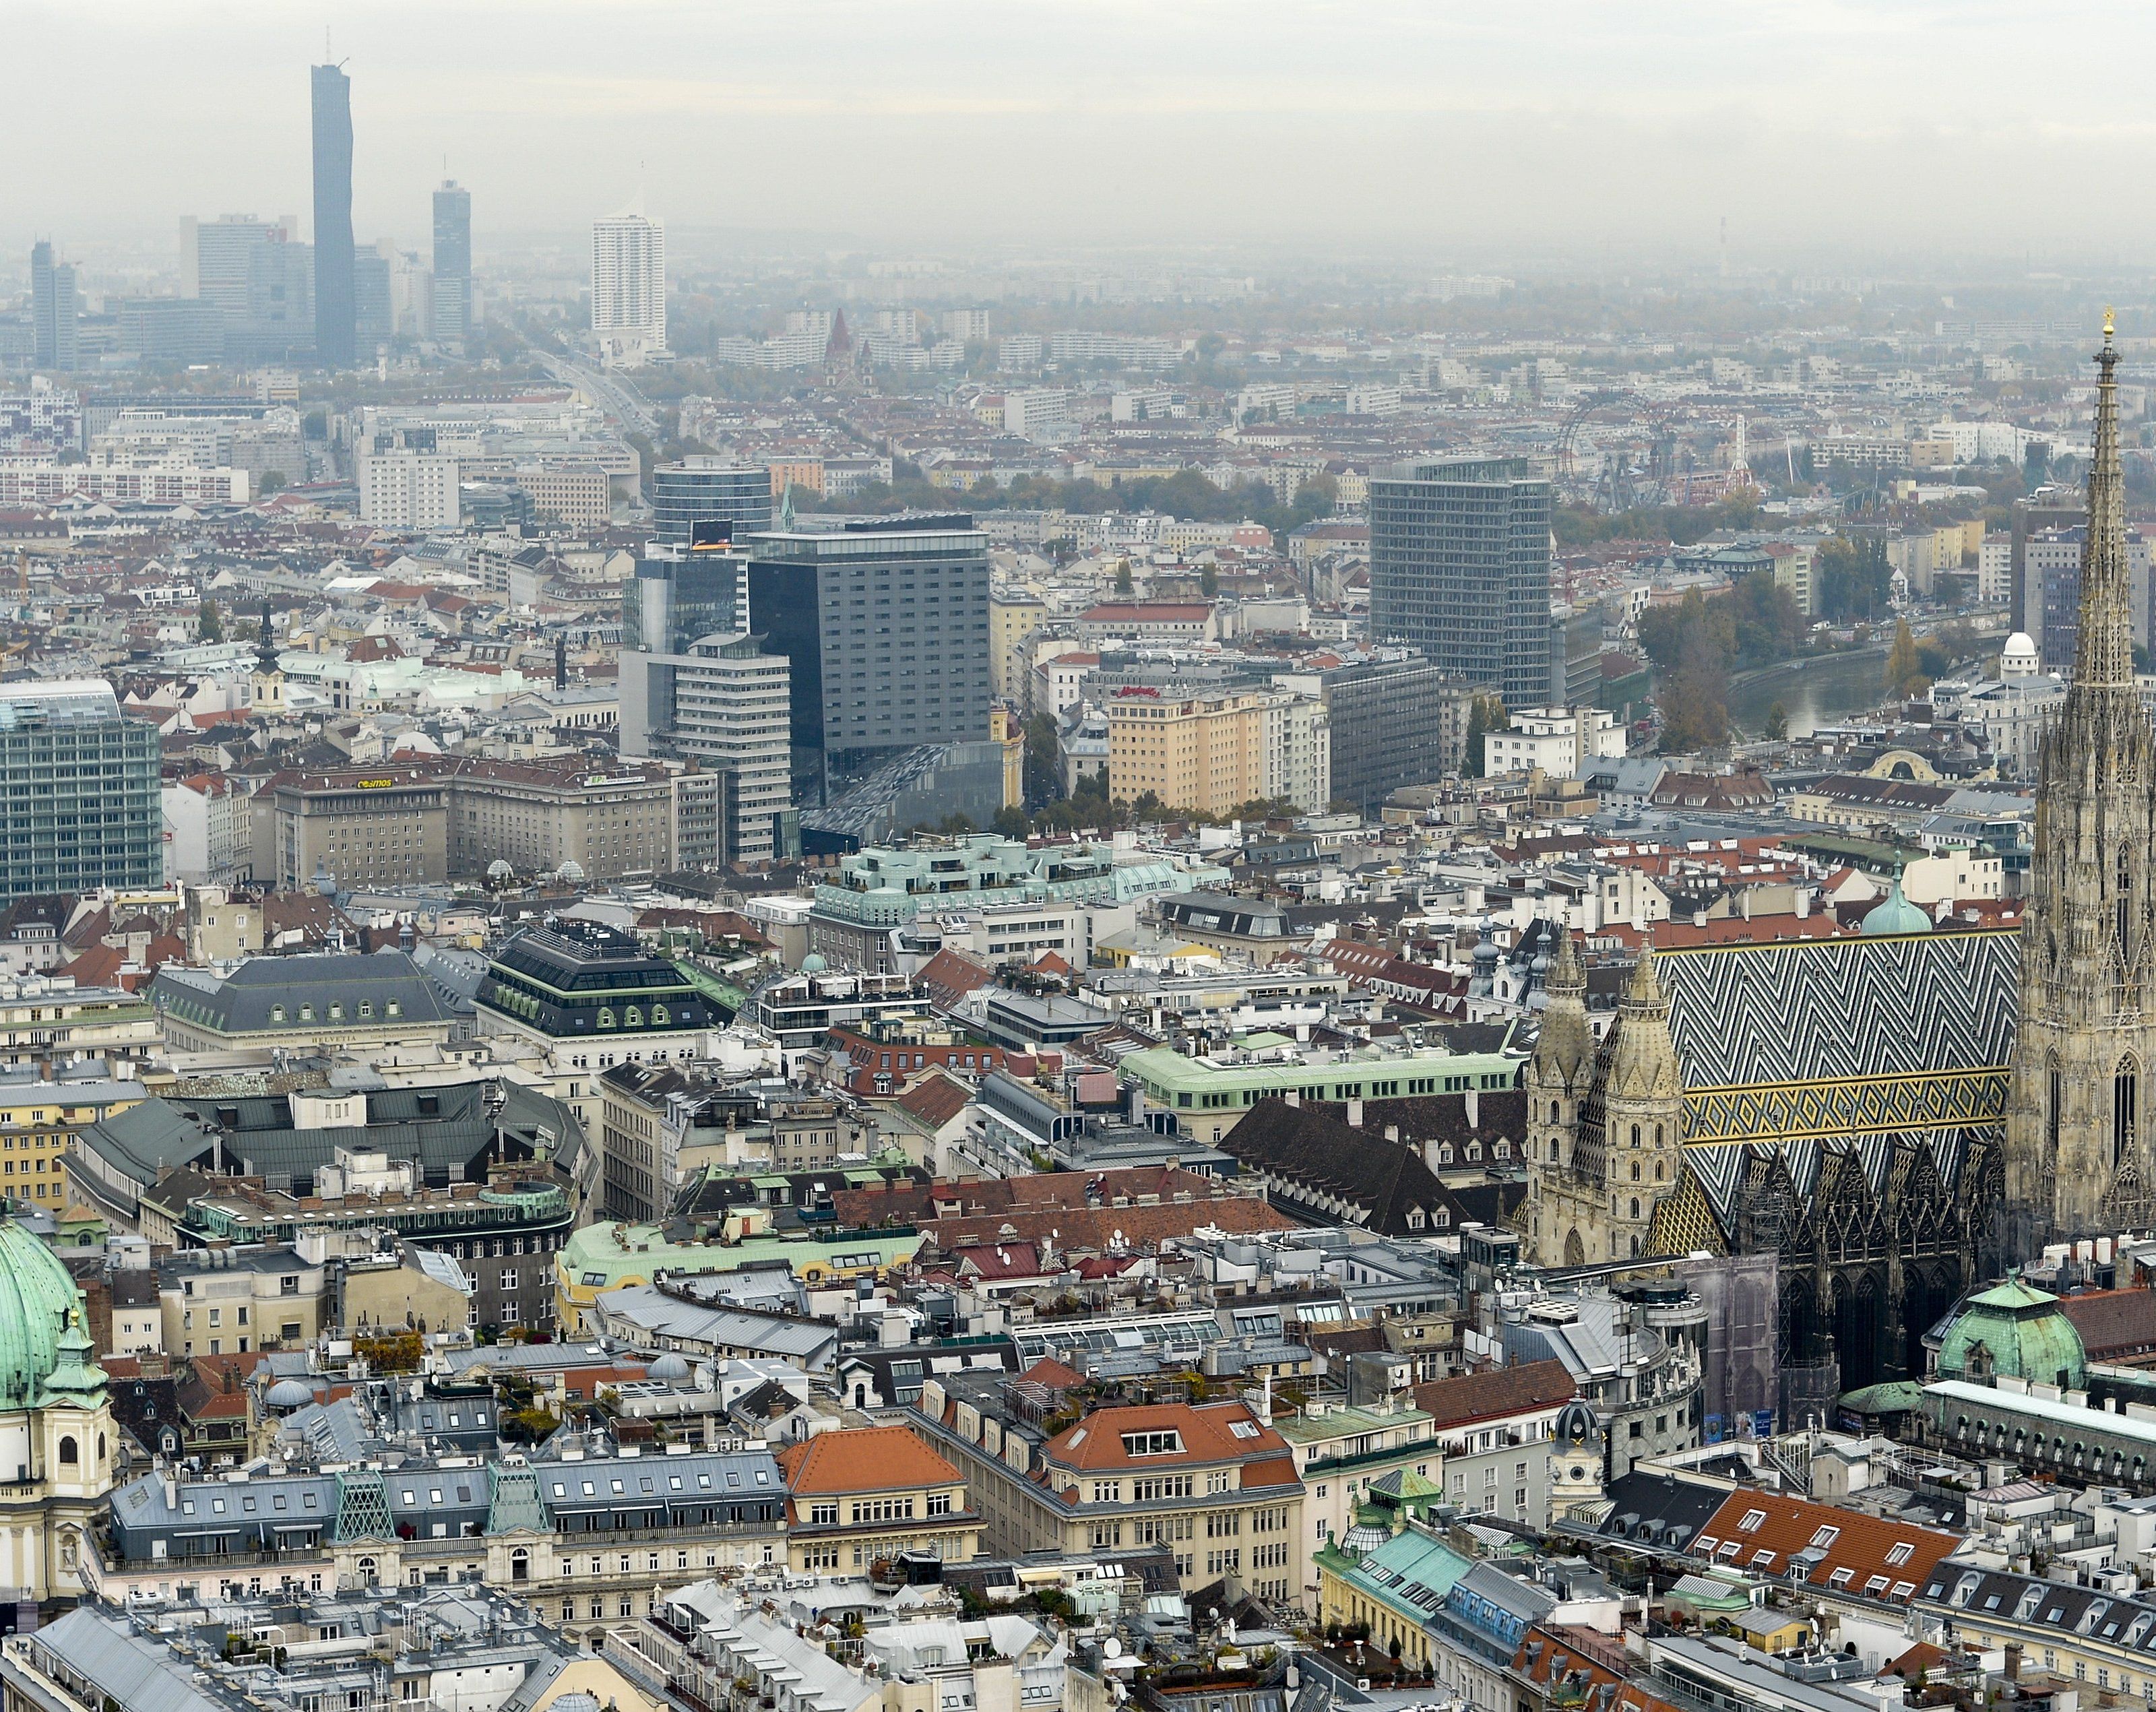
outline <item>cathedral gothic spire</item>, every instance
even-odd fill
[[[2074,679],[2041,742],[2030,895],[2022,925],[2019,1017],[2006,1121],[2006,1197],[2009,1247],[2025,1257],[2046,1239],[2146,1224],[2156,1213],[2146,1188],[2153,1179],[2139,1085],[2156,1048],[2156,941],[2150,915],[2151,833],[2156,833],[2156,734],[2136,689],[2112,325],[2107,312],[2098,366],[2097,408],[2081,572]]]

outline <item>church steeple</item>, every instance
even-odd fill
[[[2102,347],[2081,576],[2075,677],[2041,742],[2029,903],[2023,916],[2020,1012],[2007,1115],[2005,1158],[2010,1258],[2026,1258],[2055,1236],[2111,1232],[2156,1220],[2143,1083],[2156,1056],[2156,925],[2150,911],[2151,835],[2156,833],[2156,734],[2134,684],[2129,565],[2120,455],[2112,321],[2107,313]]]
[[[2131,585],[2120,454],[2115,371],[2118,358],[2111,312],[2107,309],[2102,346],[2095,359],[2098,367],[2097,410],[2087,498],[2087,521],[2081,563],[2076,656],[2071,694],[2079,690],[2085,696],[2133,692]]]

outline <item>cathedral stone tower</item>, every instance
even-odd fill
[[[1644,1253],[1656,1201],[1676,1183],[1681,1145],[1681,1080],[1669,1028],[1669,1006],[1656,974],[1653,947],[1645,943],[1621,1003],[1618,1018],[1597,1060],[1584,1007],[1585,983],[1568,934],[1547,980],[1548,1000],[1537,1048],[1524,1077],[1529,1106],[1530,1177],[1527,1234],[1533,1259],[1544,1266],[1575,1266],[1632,1258]]]
[[[2133,683],[2129,567],[2120,459],[2112,324],[2107,313],[2098,363],[2097,404],[2080,582],[2076,660],[2064,705],[2041,739],[2030,897],[2022,928],[2019,1019],[2006,1118],[2006,1240],[2010,1252],[2028,1255],[2045,1239],[2144,1226],[2156,1219],[2155,1181],[2139,1083],[2156,1057],[2156,938],[2150,906],[2152,831],[2156,831],[2156,736]]]

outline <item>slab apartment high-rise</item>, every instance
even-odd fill
[[[356,338],[355,247],[352,219],[353,139],[350,105],[350,79],[337,65],[322,64],[311,68],[314,228],[314,300],[316,355],[326,368],[350,367],[354,357]]]
[[[886,516],[803,520],[805,526],[750,538],[750,619],[770,650],[789,659],[794,797],[798,804],[820,806],[883,761],[912,746],[980,739],[987,734],[990,700],[989,570],[987,538],[967,514],[898,514]]]
[[[1410,460],[1371,480],[1371,604],[1373,638],[1414,646],[1443,672],[1499,691],[1510,708],[1543,705],[1549,695],[1552,489],[1522,459]]]
[[[661,223],[634,212],[597,219],[593,226],[592,327],[603,360],[610,366],[639,366],[666,347],[665,231]]]

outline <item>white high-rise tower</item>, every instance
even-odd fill
[[[600,218],[593,223],[592,325],[603,361],[609,366],[640,366],[665,349],[666,338],[665,240],[663,223],[636,211]]]

